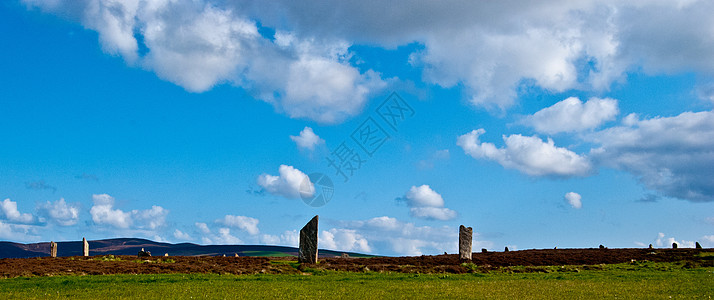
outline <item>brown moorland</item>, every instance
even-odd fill
[[[136,256],[115,256],[111,255],[84,257],[79,256],[65,257],[16,258],[0,259],[0,278],[23,276],[126,274],[204,273],[227,274],[301,274],[304,270],[314,269],[361,272],[366,271],[418,273],[463,273],[474,272],[476,266],[479,272],[499,269],[504,267],[527,266],[599,265],[648,261],[655,262],[678,262],[690,267],[714,267],[714,249],[643,249],[555,249],[500,252],[474,253],[472,264],[464,264],[456,254],[429,256],[398,257],[346,258],[321,258],[318,264],[297,264],[294,257],[231,257],[199,256],[157,256],[138,259]],[[524,271],[540,272],[544,269],[526,267]]]

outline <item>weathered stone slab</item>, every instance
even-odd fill
[[[472,227],[465,227],[464,225],[460,225],[459,230],[459,258],[462,260],[472,260],[472,234],[473,232]]]
[[[675,241],[673,244],[672,242],[672,247],[673,249],[677,249],[678,247],[678,245]]]
[[[83,236],[83,256],[89,256],[89,245],[87,240]]]
[[[702,247],[699,242],[695,242],[695,248],[698,249],[702,249]]]
[[[50,253],[51,257],[57,257],[57,243],[56,243],[52,241],[50,243]]]
[[[298,258],[298,262],[303,263],[317,263],[318,251],[318,216],[316,215],[300,230],[299,253]]]

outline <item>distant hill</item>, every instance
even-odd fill
[[[120,238],[89,241],[90,251],[90,256],[107,255],[137,255],[141,248],[151,252],[153,256],[162,256],[166,253],[173,256],[233,256],[237,254],[241,256],[297,256],[299,249],[292,247],[260,245],[199,245],[191,243],[182,243],[176,244],[156,242],[147,239],[129,238]],[[7,242],[0,242],[0,258],[20,258],[45,257],[50,255],[50,247],[49,242],[26,244]],[[82,241],[72,241],[70,242],[58,242],[58,256],[82,256]],[[358,253],[327,250],[320,249],[318,253],[320,257],[335,257],[345,253],[352,257],[371,257],[373,256]]]

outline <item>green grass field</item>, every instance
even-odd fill
[[[500,298],[523,299],[552,298],[566,299],[579,298],[626,298],[649,299],[687,298],[709,299],[714,295],[714,268],[687,268],[681,265],[666,263],[650,263],[636,265],[626,264],[590,267],[576,266],[538,268],[539,272],[521,273],[519,268],[505,270],[500,272],[465,274],[413,274],[368,272],[364,273],[335,272],[316,270],[304,275],[229,275],[207,274],[129,275],[30,277],[0,279],[0,299],[44,299],[63,298],[86,299],[123,298],[161,299],[212,298],[304,298],[309,296],[316,298],[399,298],[420,299],[443,298]]]

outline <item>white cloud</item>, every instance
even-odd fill
[[[266,174],[260,175],[257,180],[258,185],[260,186],[268,192],[272,194],[282,196],[286,198],[299,198],[301,190],[300,189],[302,183],[309,184],[309,189],[305,188],[303,192],[314,192],[314,186],[307,175],[294,167],[286,165],[281,165],[279,168],[279,175],[277,176]]]
[[[365,238],[355,230],[349,229],[339,229],[333,228],[327,231],[321,231],[319,239],[319,247],[324,249],[344,251],[369,252],[371,252],[371,248]]]
[[[580,194],[573,192],[569,192],[565,194],[564,198],[566,202],[567,203],[572,207],[576,209],[580,209],[582,207],[581,196]]]
[[[203,92],[218,84],[231,83],[247,90],[259,99],[273,104],[278,110],[296,118],[308,118],[325,123],[339,122],[359,112],[370,95],[385,87],[385,83],[376,72],[369,70],[363,72],[349,64],[349,43],[338,37],[320,39],[299,37],[278,28],[274,37],[262,37],[255,21],[245,17],[245,8],[234,8],[208,0],[189,0],[167,1],[139,0],[124,1],[110,0],[81,1],[61,0],[51,1],[23,0],[28,4],[81,22],[86,28],[97,31],[104,51],[113,55],[120,55],[131,65],[137,65],[154,71],[158,77],[181,86],[191,92]]]
[[[657,239],[655,241],[655,245],[659,247],[672,247],[673,243],[677,243],[678,247],[681,248],[695,248],[695,242],[693,241],[680,240],[680,241],[677,240],[673,237],[668,237],[663,233],[659,232],[658,235]]]
[[[39,214],[62,226],[71,226],[77,224],[79,217],[79,203],[67,204],[63,198],[53,203],[48,201],[44,204],[40,205],[38,209]]]
[[[664,195],[696,202],[714,201],[714,186],[710,174],[714,167],[714,157],[711,152],[714,147],[714,112],[707,111],[703,112],[686,112],[674,117],[657,117],[650,119],[638,120],[635,114],[628,116],[623,125],[606,129],[586,136],[586,140],[601,145],[590,152],[590,157],[601,165],[613,167],[631,173],[648,188],[659,192]]]
[[[395,218],[385,216],[365,220],[340,222],[335,228],[340,229],[353,230],[355,235],[358,235],[366,241],[364,243],[370,247],[372,253],[406,255],[439,254],[445,252],[454,253],[458,250],[458,246],[456,242],[458,239],[458,228],[454,228],[447,226],[436,227],[426,226],[418,226],[413,223],[399,221]],[[490,242],[477,240],[473,243],[482,246],[488,246],[492,245]],[[474,233],[474,238],[478,238],[478,233]],[[347,239],[349,242],[353,239]]]
[[[40,238],[37,234],[37,227],[35,226],[20,224],[9,224],[4,222],[0,220],[0,239],[4,240],[21,241],[36,241]]]
[[[230,229],[225,227],[220,227],[216,230],[216,234],[212,234],[206,223],[197,222],[195,224],[199,230],[203,234],[201,237],[201,243],[208,245],[210,244],[215,245],[226,245],[243,244],[243,241],[239,238],[231,234]]]
[[[423,185],[419,186],[412,186],[404,197],[410,209],[411,216],[418,218],[438,220],[450,220],[456,218],[457,214],[455,211],[444,207],[444,201],[441,195],[432,190],[429,185]]]
[[[410,210],[410,215],[417,218],[429,219],[440,220],[444,221],[453,219],[457,217],[457,213],[451,209],[440,207],[411,207]]]
[[[444,201],[441,195],[432,190],[428,185],[421,185],[420,187],[412,186],[406,194],[405,198],[407,199],[409,206],[424,207],[444,207]]]
[[[228,228],[219,228],[218,231],[218,235],[213,237],[211,240],[212,245],[213,244],[242,244],[243,242],[238,238],[232,235],[231,236],[230,229]]]
[[[479,136],[485,133],[485,129],[478,129],[458,137],[457,143],[466,153],[477,159],[487,159],[495,161],[506,168],[518,170],[523,173],[533,176],[554,176],[563,177],[586,176],[593,172],[592,164],[587,158],[579,155],[565,148],[555,146],[553,140],[549,138],[546,143],[536,136],[529,137],[516,134],[503,137],[505,144],[505,148],[498,148],[492,143],[479,142]]]
[[[199,222],[197,222],[193,225],[196,225],[196,229],[197,227],[200,232],[201,230],[201,233],[206,234],[211,233],[211,229],[208,228],[208,224]]]
[[[164,225],[168,211],[159,206],[152,206],[152,208],[147,210],[133,210],[129,212],[125,212],[119,209],[114,209],[114,198],[107,194],[95,194],[92,196],[94,204],[90,210],[90,214],[94,223],[98,225],[109,225],[115,228],[122,229],[131,229],[154,230]]]
[[[299,136],[290,136],[291,140],[292,140],[297,144],[298,148],[303,149],[314,150],[315,146],[322,144],[324,144],[324,140],[322,139],[314,133],[312,128],[306,126],[300,133]]]
[[[254,218],[243,216],[239,216],[227,215],[222,219],[217,220],[216,222],[224,225],[230,227],[238,228],[245,231],[251,235],[257,235],[259,232],[258,226],[259,220]]]
[[[173,237],[178,240],[183,241],[190,241],[194,239],[188,234],[178,229],[175,229],[173,233]]]
[[[617,100],[607,98],[603,99],[597,98],[592,98],[584,104],[576,97],[570,97],[551,106],[543,109],[528,117],[523,122],[534,127],[537,132],[552,134],[562,132],[576,132],[595,128],[607,121],[613,120],[619,112]]]
[[[298,35],[337,37],[370,45],[376,44],[389,48],[416,42],[423,46],[412,55],[412,65],[423,68],[424,80],[448,87],[462,84],[467,97],[476,105],[506,108],[515,102],[519,86],[534,86],[555,92],[576,89],[601,91],[609,88],[612,82],[625,79],[625,71],[642,69],[648,73],[697,71],[709,75],[714,69],[714,53],[708,50],[714,46],[710,30],[714,24],[708,13],[714,9],[714,4],[708,1],[645,1],[629,2],[605,0],[567,1],[453,1],[446,3],[422,0],[407,0],[396,6],[383,2],[361,1],[344,1],[337,3],[318,1],[298,3],[285,0],[255,2],[238,1],[233,7],[246,10],[252,18],[259,19],[265,27],[288,27]]]
[[[711,74],[714,69],[714,44],[710,30],[714,25],[709,13],[714,10],[714,3],[707,1],[644,1],[630,2],[605,0],[567,1],[451,1],[447,4],[424,0],[406,0],[397,6],[377,1],[307,2],[277,1],[142,0],[120,1],[22,0],[27,4],[80,22],[87,28],[97,31],[104,50],[155,71],[159,76],[193,91],[201,91],[224,82],[236,84],[294,117],[305,117],[324,122],[337,122],[360,111],[369,95],[384,86],[384,81],[372,70],[360,71],[350,63],[351,54],[348,50],[353,43],[393,49],[399,45],[420,44],[410,58],[412,65],[422,69],[423,80],[446,87],[461,85],[465,96],[476,106],[504,108],[514,105],[520,88],[533,86],[552,92],[561,92],[571,89],[606,91],[613,82],[626,79],[625,73],[631,70],[641,70],[650,74],[688,72]],[[273,37],[262,37],[256,22],[277,32]]]
[[[12,201],[9,199],[4,199],[0,204],[0,212],[6,221],[10,223],[30,224],[35,222],[35,218],[32,214],[19,212],[17,206],[17,202]]]

